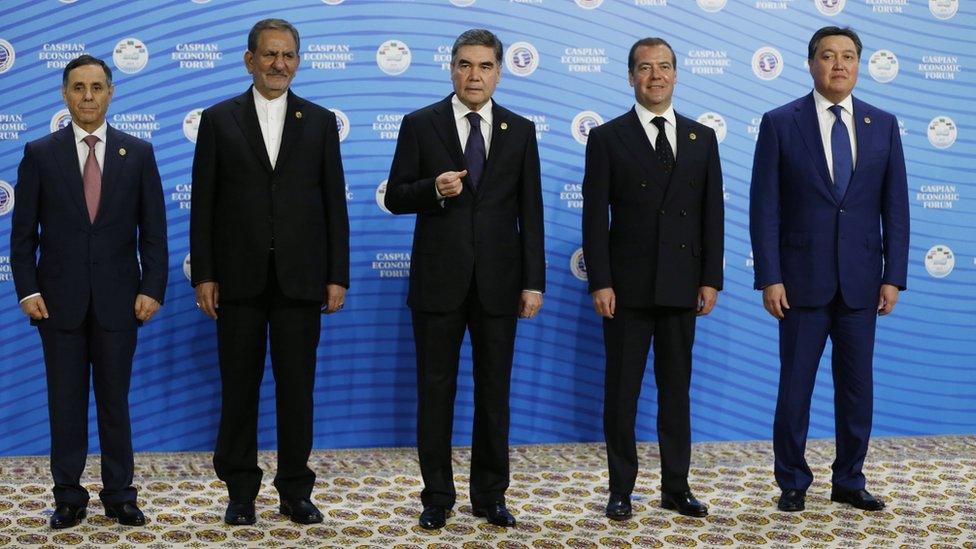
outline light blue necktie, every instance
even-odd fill
[[[847,127],[841,117],[842,109],[841,105],[834,105],[828,108],[836,117],[831,129],[831,139],[832,161],[835,196],[839,202],[844,196],[848,187],[853,171],[853,162],[850,136]]]

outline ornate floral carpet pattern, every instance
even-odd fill
[[[874,438],[865,469],[870,490],[889,504],[883,512],[868,513],[829,501],[832,440],[811,441],[806,452],[817,479],[808,492],[805,512],[789,514],[775,511],[778,490],[772,478],[770,442],[703,443],[694,445],[691,484],[696,495],[711,506],[706,519],[686,518],[658,507],[659,462],[655,443],[640,445],[641,470],[634,496],[634,519],[617,523],[603,518],[607,479],[603,445],[583,444],[523,446],[512,448],[512,481],[506,500],[519,525],[506,531],[473,516],[466,496],[468,449],[454,450],[458,502],[446,528],[431,533],[416,526],[421,485],[414,448],[314,451],[312,466],[319,476],[313,498],[325,515],[325,523],[306,527],[294,524],[277,512],[278,498],[270,483],[276,455],[266,451],[260,456],[266,479],[257,503],[258,521],[254,527],[229,527],[221,522],[227,495],[222,484],[214,478],[209,453],[141,454],[136,457],[136,481],[149,523],[143,528],[124,527],[105,517],[97,499],[99,462],[96,456],[90,457],[84,480],[93,497],[82,525],[57,532],[46,526],[52,507],[47,459],[42,457],[0,458],[0,547],[255,547],[278,548],[304,547],[381,548],[719,547],[976,548],[976,436]]]

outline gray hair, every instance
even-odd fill
[[[296,45],[296,50],[300,50],[300,38],[297,29],[289,22],[282,19],[270,18],[258,21],[251,29],[248,35],[247,44],[248,52],[256,53],[260,32],[267,30],[288,30],[292,35]]]
[[[490,31],[485,29],[469,29],[458,36],[453,45],[452,50],[452,65],[460,47],[466,46],[484,46],[492,48],[494,51],[496,62],[501,63],[502,59],[502,43],[498,37]]]

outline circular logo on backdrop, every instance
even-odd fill
[[[16,58],[15,51],[11,43],[4,39],[0,39],[0,74],[4,73],[10,70],[13,66]]]
[[[191,273],[191,258],[190,253],[187,253],[182,263],[182,269],[184,274],[188,281],[192,282]]]
[[[583,249],[579,247],[572,255],[570,259],[570,268],[573,275],[578,279],[582,281],[587,281],[587,276],[586,267],[583,255]]]
[[[576,4],[581,8],[590,10],[599,7],[603,2],[603,0],[576,0]]]
[[[833,16],[839,14],[845,7],[846,0],[815,0],[816,7],[821,14],[829,16]]]
[[[752,60],[752,66],[754,74],[760,79],[769,81],[775,79],[782,73],[784,61],[782,56],[778,50],[769,46],[763,46],[754,53]]]
[[[451,4],[456,5],[454,6],[465,7],[470,6],[474,4],[476,0],[450,0]]]
[[[954,268],[955,261],[953,252],[947,245],[935,245],[929,249],[925,256],[925,267],[928,274],[935,278],[944,278],[950,274]]]
[[[380,69],[385,73],[391,75],[398,75],[403,73],[409,68],[411,61],[411,51],[406,44],[398,40],[388,40],[380,45],[376,54],[376,62]]]
[[[527,76],[531,74],[538,68],[539,62],[539,55],[537,50],[532,44],[523,41],[514,43],[508,48],[506,58],[506,66],[511,73],[517,76]]]
[[[588,135],[591,129],[600,125],[604,122],[600,115],[592,111],[583,111],[576,115],[572,122],[571,132],[575,140],[581,144],[587,144]]]
[[[697,0],[698,6],[703,10],[707,12],[717,12],[723,9],[726,4],[726,0]]]
[[[929,9],[933,16],[941,20],[945,20],[950,19],[955,16],[958,10],[959,4],[958,0],[929,0]]]
[[[116,67],[122,72],[128,74],[138,73],[148,64],[149,53],[147,48],[143,42],[135,38],[125,38],[117,43],[113,52],[113,61]]]
[[[933,119],[929,124],[927,130],[928,139],[931,145],[940,149],[946,149],[953,145],[957,137],[958,130],[953,120],[945,116],[940,116]]]
[[[5,215],[12,211],[14,203],[14,189],[9,183],[3,180],[0,180],[0,216]]]
[[[897,58],[894,53],[889,50],[882,49],[875,52],[871,55],[868,65],[870,75],[876,81],[880,83],[887,83],[892,81],[897,76],[899,68],[899,63]]]
[[[709,127],[715,131],[718,143],[722,143],[727,135],[727,124],[723,117],[717,113],[713,112],[707,112],[700,115],[697,120],[700,123]]]
[[[392,213],[385,205],[385,197],[387,184],[387,180],[383,180],[376,188],[375,197],[376,202],[379,208],[384,212],[388,214]]]
[[[185,117],[183,123],[183,132],[185,137],[192,143],[196,143],[200,120],[203,110],[201,107],[188,112]]]
[[[70,112],[67,108],[57,111],[52,118],[50,124],[50,132],[53,133],[67,126],[71,123],[71,117]]]
[[[349,119],[345,113],[337,108],[328,109],[335,114],[337,126],[340,142],[345,140],[348,136],[350,131],[350,123]]]

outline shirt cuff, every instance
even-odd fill
[[[34,297],[37,297],[41,295],[40,293],[34,293],[32,294],[27,296],[20,300],[19,303],[22,303]]]
[[[524,292],[535,293],[533,294],[543,295],[543,292],[539,290],[531,289],[525,289],[521,290]]]

